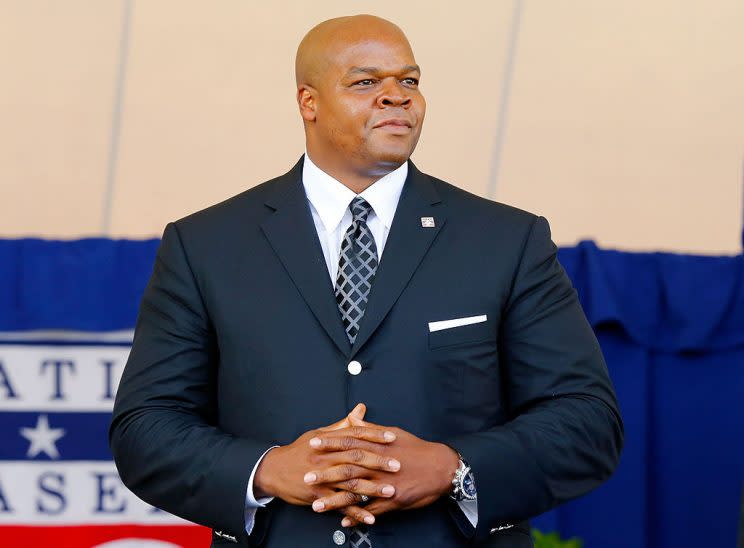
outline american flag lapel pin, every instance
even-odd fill
[[[425,228],[430,228],[435,227],[435,222],[433,217],[421,217],[421,226]]]

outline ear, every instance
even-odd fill
[[[303,83],[298,89],[297,94],[297,101],[301,115],[304,121],[309,122],[315,121],[317,104],[317,90]]]

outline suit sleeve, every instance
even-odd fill
[[[120,476],[127,487],[148,503],[189,520],[235,536],[245,535],[244,516],[247,486],[253,465],[272,443],[267,441],[238,438],[217,428],[216,377],[219,359],[214,331],[175,224],[166,227],[157,255],[153,273],[142,299],[131,352],[117,392],[109,434],[110,445]]]
[[[474,530],[459,523],[464,534],[482,540],[488,537],[491,529],[533,517],[593,489],[610,476],[618,462],[623,442],[623,427],[614,392],[598,342],[580,306],[576,292],[557,258],[557,248],[551,240],[548,222],[541,217],[535,220],[526,239],[509,298],[502,316],[499,338],[499,359],[511,421],[486,431],[459,436],[446,442],[461,453],[474,471],[478,496],[478,522]]]

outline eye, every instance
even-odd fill
[[[403,82],[404,83],[408,85],[415,86],[417,86],[419,82],[416,78],[409,77],[404,79]]]
[[[366,79],[355,82],[353,85],[358,86],[356,85],[363,86],[368,86],[373,84],[374,82],[374,80],[370,79]]]

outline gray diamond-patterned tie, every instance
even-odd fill
[[[353,217],[352,223],[346,232],[342,243],[339,261],[339,267],[335,290],[336,301],[338,305],[349,341],[353,344],[358,333],[361,320],[364,314],[372,284],[378,264],[378,258],[375,241],[366,221],[368,216],[372,209],[369,203],[360,196],[356,196],[352,201],[349,207]]]
[[[368,536],[369,532],[366,527],[358,526],[351,529],[350,536],[350,546],[353,548],[372,548],[372,543]]]

